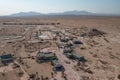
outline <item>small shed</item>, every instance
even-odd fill
[[[85,57],[81,55],[73,51],[74,52],[68,53],[64,53],[67,58],[80,61],[84,61],[85,59],[83,58]]]
[[[69,40],[69,38],[65,37],[61,37],[60,40],[62,42],[68,42]]]
[[[79,40],[76,39],[72,41],[74,42],[72,43],[77,44],[84,44]]]
[[[73,59],[73,55],[70,53],[65,53],[66,57],[72,59]]]
[[[8,54],[0,56],[0,59],[3,64],[6,65],[13,62],[13,56],[11,54]]]
[[[50,52],[39,52],[37,55],[37,62],[48,62],[54,60],[58,59],[57,58],[55,54],[56,53]]]
[[[75,60],[76,59],[79,61],[84,61],[85,60],[84,56],[81,55],[77,53],[72,53],[72,54]]]
[[[63,51],[63,53],[69,53],[73,52],[73,49],[69,48],[67,48],[65,47]]]
[[[62,64],[57,60],[53,60],[52,63],[53,67],[54,65],[54,69],[56,72],[60,71],[64,71],[65,70]]]
[[[74,45],[70,43],[69,45],[69,43],[65,45],[64,48],[75,48],[75,46]]]

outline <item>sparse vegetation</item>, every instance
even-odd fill
[[[119,59],[120,61],[119,52],[119,46],[120,48],[119,41],[119,31],[118,27],[119,21],[119,16],[117,19],[113,17],[100,17],[94,16],[96,17],[86,16],[88,17],[70,16],[58,17],[52,16],[54,17],[44,18],[15,18],[8,20],[6,19],[2,21],[1,17],[0,20],[0,56],[4,54],[6,54],[10,53],[13,57],[14,61],[4,66],[3,62],[0,63],[0,74],[0,78],[7,80],[7,78],[13,79],[8,75],[12,76],[11,75],[17,80],[22,79],[27,80],[29,77],[29,79],[38,80],[49,80],[52,78],[58,80],[66,80],[73,79],[80,80],[80,78],[84,80],[89,80],[98,79],[102,80],[102,78],[109,79],[115,79],[117,74],[117,78],[120,79],[120,75],[118,73],[120,72],[119,65]],[[38,52],[49,52],[49,51],[54,53],[53,57],[56,57],[59,62],[60,63],[53,64],[52,61],[55,59],[50,58],[48,59],[50,55],[44,56],[46,55],[42,54],[43,56],[40,63],[37,57],[38,55],[39,57]],[[64,66],[64,70],[60,70],[60,65]],[[117,24],[117,28],[114,26],[114,29],[111,25],[115,24],[113,25]],[[68,49],[68,53],[64,51]],[[47,60],[51,60],[51,63],[48,61]],[[46,57],[48,58],[46,59],[44,58]],[[110,74],[105,74],[108,73]],[[90,77],[92,76],[93,78]],[[60,78],[62,79],[57,79]]]

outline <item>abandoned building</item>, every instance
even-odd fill
[[[84,56],[81,55],[75,52],[72,52],[73,58],[79,61],[84,61],[85,60]]]
[[[65,37],[60,38],[60,41],[63,42],[68,42],[69,40],[69,38]]]
[[[83,58],[85,57],[79,54],[74,51],[71,52],[67,52],[63,54],[65,54],[67,58],[80,61],[84,61],[85,59]]]
[[[73,43],[77,45],[82,44],[84,44],[79,40],[75,39],[74,41],[73,39]]]
[[[45,62],[49,62],[53,60],[57,60],[58,59],[56,55],[54,54],[56,53],[50,52],[38,52],[36,59],[38,60],[36,61],[40,63]]]
[[[37,35],[38,37],[38,39],[49,40],[54,40],[52,39],[56,36],[50,31],[44,31]]]
[[[64,47],[63,53],[69,53],[73,52],[73,49]]]
[[[53,60],[52,63],[52,64],[54,67],[54,71],[56,72],[60,71],[64,71],[65,70],[62,64],[57,60]]]
[[[63,43],[59,43],[57,44],[58,48],[65,48],[63,47],[67,44]]]
[[[13,62],[13,56],[11,54],[8,54],[0,56],[0,61],[1,59],[2,64],[6,65]]]
[[[67,58],[72,59],[73,59],[73,57],[72,53],[63,53],[65,54]]]
[[[75,48],[74,44],[70,43],[68,43],[63,47],[66,48],[71,48],[71,49]]]

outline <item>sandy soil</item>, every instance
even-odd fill
[[[63,64],[63,66],[67,69],[65,73],[68,75],[68,80],[77,80],[81,78],[85,79],[86,80],[119,80],[117,75],[120,75],[120,23],[120,17],[112,17],[82,16],[54,16],[50,17],[46,17],[18,18],[0,18],[0,55],[12,53],[14,55],[15,59],[21,66],[28,76],[32,74],[36,74],[38,71],[38,75],[41,79],[41,76],[51,78],[51,72],[53,72],[53,66],[49,63],[38,64],[36,61],[36,55],[39,50],[46,48],[53,47],[57,47],[55,48],[55,52],[59,59]],[[56,44],[58,44],[59,37],[55,36],[55,31],[61,32],[60,35],[63,36],[67,37],[71,36],[75,36],[84,43],[80,46],[75,48],[75,51],[80,54],[84,56],[87,61],[87,62],[78,66],[76,61],[72,61],[65,57],[64,55],[60,54],[60,53],[64,52],[61,50],[60,52]],[[18,80],[20,79],[25,80],[27,79],[17,77],[15,71],[16,73],[16,70],[9,66],[7,66],[8,72],[4,72],[7,74],[5,76],[2,75],[3,69],[7,67],[2,65],[0,68],[0,80]],[[95,36],[91,37],[89,36],[81,37],[81,34],[85,33],[88,34],[91,29],[96,29],[100,31],[104,32],[107,34],[100,36]],[[45,35],[49,36],[47,40],[36,37],[36,35],[41,35],[41,31],[43,35]],[[16,24],[12,25],[5,25],[2,23],[17,23],[17,26]],[[71,64],[66,64],[64,61],[66,60],[71,62]],[[24,24],[29,24],[27,23],[32,23],[35,25],[26,25]],[[19,62],[20,58],[22,58],[22,60],[23,64]],[[56,76],[60,77],[61,73]],[[38,23],[42,23],[42,25],[38,25]],[[70,79],[70,77],[74,78],[76,79]],[[56,23],[54,24],[50,24],[52,23]],[[60,24],[56,24],[57,23],[61,23]],[[8,74],[12,74],[9,76]],[[69,75],[73,74],[73,76]],[[91,71],[92,73],[88,72]],[[54,75],[55,77],[55,72]]]

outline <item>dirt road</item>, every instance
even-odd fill
[[[56,55],[59,59],[61,63],[64,67],[65,69],[65,73],[67,76],[68,80],[80,80],[80,78],[78,74],[73,68],[76,63],[70,60],[64,55],[63,54],[63,49],[58,49]],[[65,63],[67,62],[70,62],[70,64]]]

